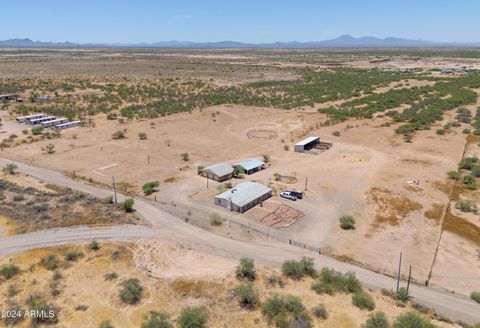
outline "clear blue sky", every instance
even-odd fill
[[[0,0],[2,13],[0,19],[0,40],[27,37],[36,40],[48,41],[97,42],[149,42],[173,40],[212,41],[231,40],[247,42],[302,41],[324,40],[342,35],[386,37],[390,36],[437,41],[480,42],[480,0],[275,0],[135,0]]]

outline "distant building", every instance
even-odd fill
[[[226,208],[233,211],[242,213],[266,200],[272,196],[272,189],[269,188],[259,183],[255,182],[246,181],[214,197],[215,204]]]
[[[221,164],[217,164],[209,166],[201,170],[200,174],[205,177],[219,182],[227,180],[232,178],[234,169],[231,165],[223,163],[219,163]]]
[[[62,124],[70,122],[68,118],[58,118],[60,119],[56,119],[44,122],[41,123],[43,127],[48,128],[46,127],[51,127]]]
[[[32,114],[34,115],[20,116],[16,118],[17,123],[21,123],[30,122],[28,121],[32,120],[44,117],[46,115],[44,114]]]
[[[41,102],[45,102],[50,101],[54,98],[53,97],[48,95],[44,95],[43,96],[39,96],[34,100]]]
[[[332,143],[328,142],[322,142],[320,141],[320,137],[316,136],[311,136],[299,142],[294,145],[294,151],[297,152],[307,152],[313,149],[325,150],[330,149],[333,145]]]
[[[251,174],[259,171],[265,168],[265,164],[264,162],[260,160],[255,158],[251,158],[235,164],[232,166],[236,169],[241,169],[247,174]]]
[[[7,101],[14,101],[20,96],[16,94],[3,94],[5,95],[0,95],[0,101],[6,102]]]
[[[51,121],[56,119],[56,117],[54,116],[42,116],[42,117],[34,119],[29,119],[28,122],[33,125],[41,124],[43,122]]]
[[[73,122],[62,123],[64,124],[59,124],[54,127],[57,129],[65,129],[74,127],[79,126],[83,123],[80,121],[71,121]]]

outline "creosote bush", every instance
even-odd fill
[[[355,229],[355,221],[353,217],[349,215],[345,215],[341,217],[340,217],[339,221],[340,223],[340,227],[345,230],[350,230]]]
[[[127,212],[133,212],[133,210],[134,200],[130,198],[131,199],[126,199],[122,204],[122,206],[126,213]]]
[[[435,326],[428,320],[412,312],[405,312],[397,317],[394,322],[392,326],[394,328],[407,328],[411,327],[420,328],[435,328]]]
[[[361,309],[366,309],[370,311],[372,311],[375,307],[375,303],[373,299],[370,295],[363,291],[357,291],[352,294],[352,304],[357,307]]]
[[[130,278],[122,283],[123,288],[120,292],[119,296],[122,301],[123,302],[129,304],[134,304],[138,302],[140,300],[143,289],[143,288],[140,284],[139,280],[136,278]]]
[[[241,258],[240,261],[239,265],[236,267],[236,271],[235,271],[237,279],[244,280],[248,280],[252,281],[255,280],[256,276],[256,272],[253,259],[247,258]]]
[[[373,312],[375,313],[371,313],[362,328],[389,328],[390,326],[387,320],[385,313],[381,312]]]
[[[170,321],[170,317],[166,312],[151,311],[149,315],[144,317],[142,322],[140,328],[171,328],[173,327]]]
[[[298,327],[307,328],[311,327],[311,319],[301,301],[298,297],[288,295],[286,296],[274,296],[267,299],[262,306],[262,312],[267,318],[269,322],[273,322],[275,326],[280,328],[287,327]]]
[[[470,298],[478,303],[480,303],[480,291],[475,291],[471,293]]]
[[[7,280],[12,278],[19,273],[20,273],[20,268],[17,266],[13,264],[8,264],[0,267],[0,275]]]
[[[290,278],[296,280],[302,279],[303,277],[308,276],[314,277],[317,273],[314,267],[314,262],[313,258],[304,257],[298,261],[294,260],[285,261],[282,266],[282,272],[285,276]]]
[[[148,196],[157,191],[156,189],[159,185],[159,182],[157,181],[151,181],[153,182],[148,182],[143,185],[142,188],[144,195]]]
[[[182,310],[177,320],[177,324],[179,328],[204,328],[207,322],[207,317],[203,309],[196,307],[187,307]]]
[[[245,308],[249,309],[253,309],[257,307],[260,303],[259,298],[256,292],[254,291],[253,286],[251,283],[247,283],[249,284],[244,284],[237,286],[234,290],[234,292],[236,296],[239,300],[240,305]]]
[[[318,279],[313,283],[311,287],[316,293],[321,294],[326,294],[333,295],[337,292],[350,293],[361,291],[362,288],[360,283],[356,277],[354,273],[348,272],[344,274],[329,268],[323,268],[318,275]]]

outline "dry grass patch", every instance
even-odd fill
[[[445,221],[444,225],[444,229],[457,235],[473,242],[478,246],[480,246],[480,227],[472,223],[467,220],[453,215],[449,213]]]
[[[427,219],[434,220],[438,222],[440,222],[441,219],[444,212],[444,205],[440,203],[434,203],[430,209],[426,211],[425,211],[424,215]]]
[[[374,187],[367,192],[367,200],[369,204],[373,204],[375,207],[375,220],[372,225],[377,228],[382,224],[387,223],[393,226],[400,224],[403,219],[411,212],[417,210],[424,208],[420,203],[415,202],[404,196],[396,195],[390,191],[385,189]]]

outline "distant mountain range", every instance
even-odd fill
[[[233,48],[329,48],[391,48],[414,47],[418,48],[425,47],[480,47],[480,43],[445,43],[420,40],[414,40],[390,37],[385,38],[369,37],[362,37],[356,38],[349,35],[343,35],[339,37],[330,40],[318,41],[300,42],[296,41],[268,43],[247,43],[232,41],[208,42],[176,41],[166,41],[150,43],[89,43],[79,44],[71,42],[53,42],[33,41],[30,39],[11,39],[0,42],[0,47],[43,48],[59,48],[82,47],[136,47],[169,48],[208,48],[212,49]]]

